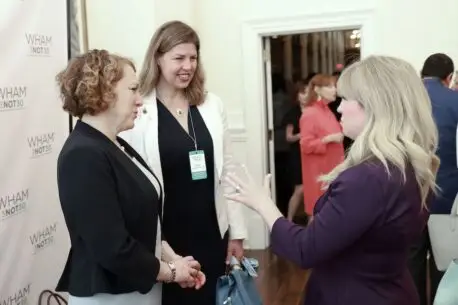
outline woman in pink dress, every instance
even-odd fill
[[[323,193],[322,185],[317,180],[320,175],[328,173],[337,165],[344,160],[343,136],[341,126],[327,105],[336,99],[336,79],[330,75],[318,74],[312,78],[308,86],[308,93],[307,100],[300,121],[300,139],[302,172],[303,192],[305,211],[308,215],[313,217],[313,211],[316,201]]]

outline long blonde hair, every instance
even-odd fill
[[[392,164],[402,172],[404,179],[406,179],[405,169],[408,164],[412,166],[421,193],[422,205],[425,206],[426,200],[431,191],[436,192],[435,178],[439,164],[439,160],[435,153],[437,148],[438,140],[438,132],[432,116],[431,102],[427,92],[420,78],[413,67],[405,61],[397,58],[382,56],[371,56],[356,63],[345,69],[339,79],[337,87],[338,94],[345,99],[358,101],[364,109],[367,121],[365,127],[355,140],[349,151],[345,160],[328,174],[320,177],[326,188],[340,173],[349,168],[375,158],[382,162],[389,174],[388,162]]]
[[[144,59],[143,65],[139,77],[139,92],[144,96],[149,95],[157,86],[161,74],[158,62],[159,57],[168,52],[177,45],[185,43],[191,43],[195,45],[197,53],[197,67],[193,77],[188,87],[183,91],[186,98],[191,105],[198,105],[204,102],[205,96],[205,90],[204,85],[205,79],[200,57],[200,40],[195,30],[188,25],[180,21],[171,21],[165,23],[159,27],[152,37]]]

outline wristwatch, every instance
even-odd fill
[[[170,283],[175,282],[176,278],[176,267],[174,263],[175,262],[167,262],[167,264],[169,267],[171,271],[171,276],[169,281]]]

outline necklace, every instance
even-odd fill
[[[176,113],[178,116],[182,116],[183,114],[183,110],[179,108],[176,109]]]

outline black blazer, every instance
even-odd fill
[[[158,216],[161,216],[162,188],[158,191],[140,169],[109,139],[104,134],[79,120],[74,129],[66,141],[58,159],[58,186],[61,205],[70,236],[71,248],[65,268],[57,286],[56,290],[69,292],[73,296],[91,296],[98,293],[120,294],[137,291],[144,294],[150,291],[156,282],[160,264],[155,252]],[[150,170],[143,160],[129,144],[118,138],[125,151]]]

